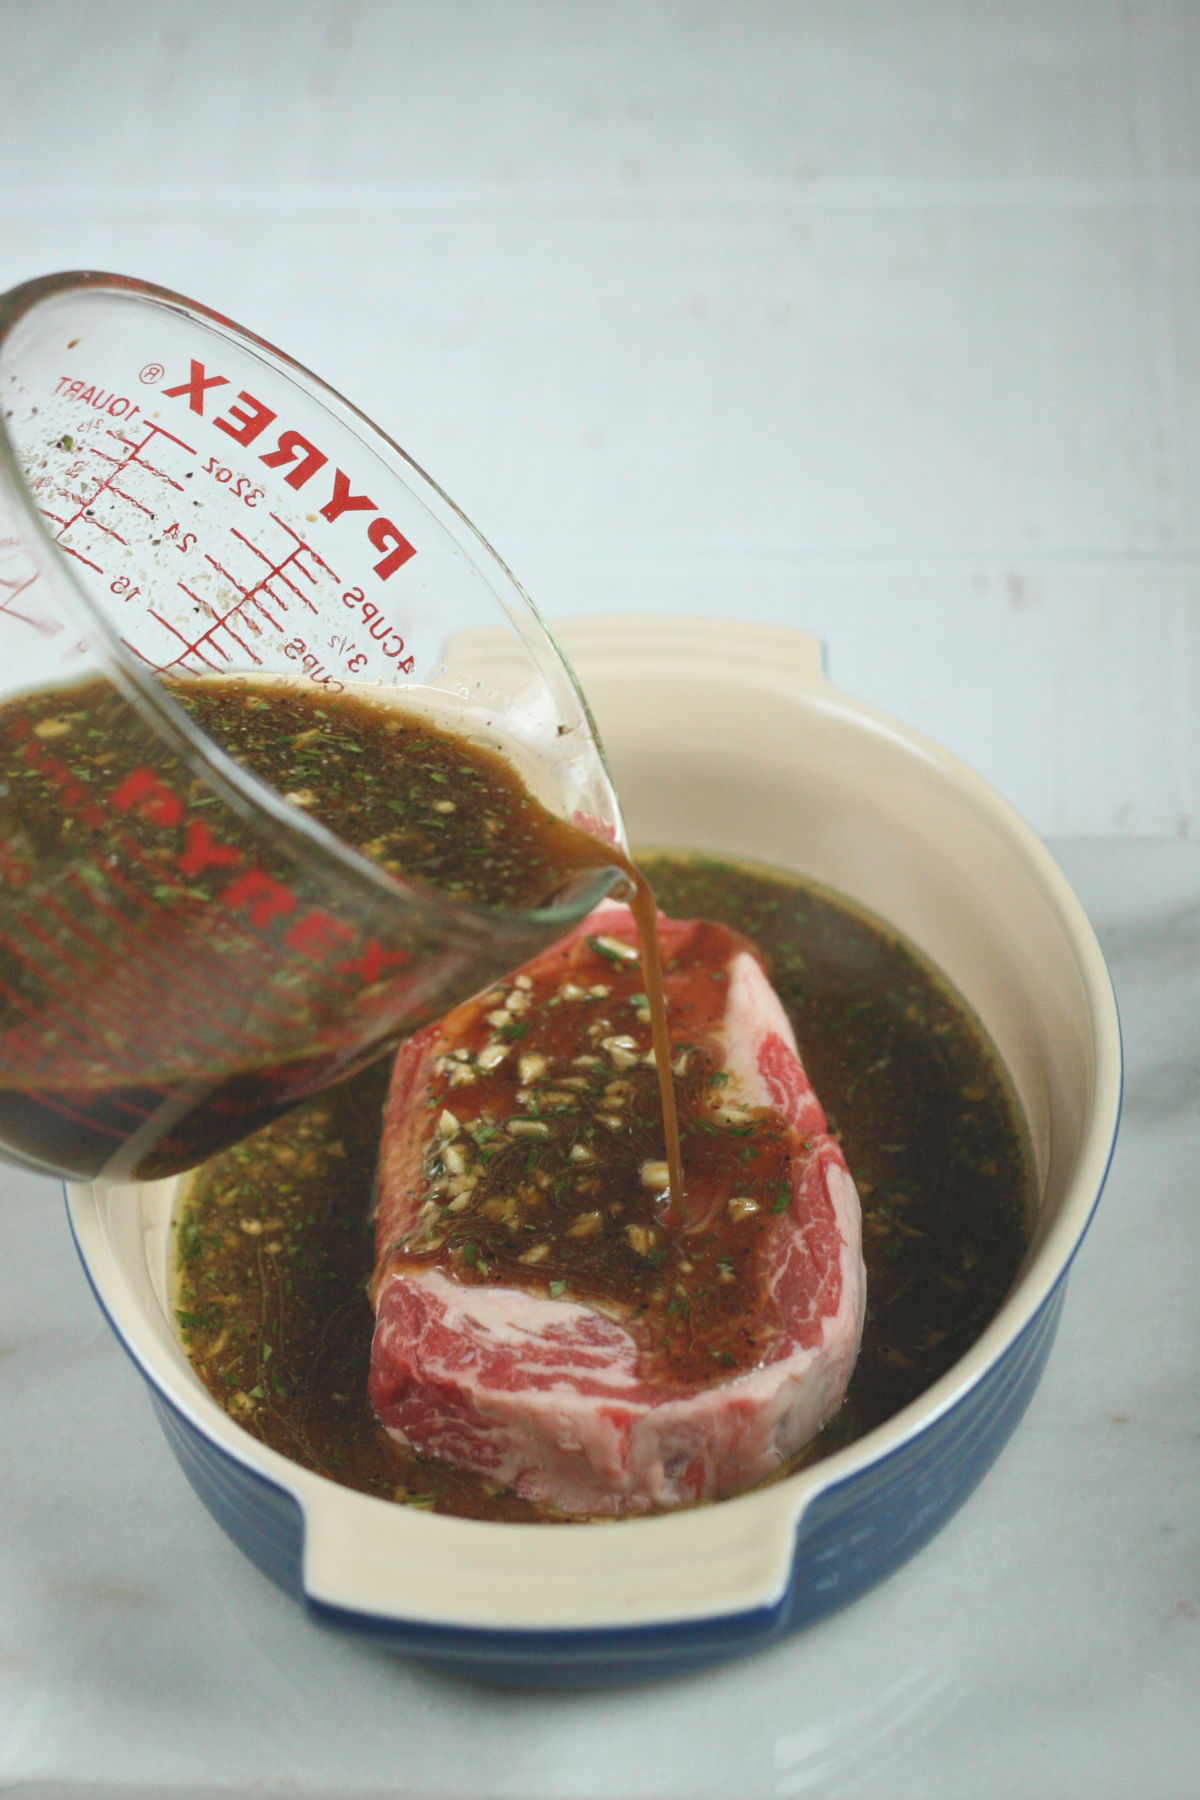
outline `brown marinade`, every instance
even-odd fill
[[[244,805],[159,736],[114,686],[99,680],[12,699],[0,707],[0,1139],[29,1161],[84,1180],[99,1174],[155,1178],[193,1165],[339,1073],[374,1047],[349,1042],[359,1020],[342,1002],[386,973],[400,1018],[406,1017],[408,927],[401,909],[342,895],[318,849],[308,870],[292,841],[249,820]],[[390,874],[459,900],[517,913],[547,905],[575,880],[597,843],[540,806],[502,756],[393,707],[308,687],[214,678],[162,682],[208,736],[302,811]],[[378,1051],[391,1045],[382,993]]]
[[[863,1202],[869,1309],[859,1361],[844,1408],[791,1467],[829,1454],[893,1415],[952,1366],[991,1320],[1014,1279],[1026,1246],[1033,1209],[1032,1165],[1024,1127],[1008,1086],[976,1021],[926,962],[885,928],[823,891],[770,871],[675,856],[640,859],[665,913],[724,921],[756,942],[795,1029],[806,1068],[844,1150]],[[375,1259],[370,1214],[386,1072],[376,1068],[217,1157],[192,1179],[178,1213],[178,1322],[194,1365],[216,1399],[248,1430],[298,1462],[369,1493],[474,1517],[532,1519],[545,1515],[476,1478],[404,1453],[374,1423],[365,1393],[373,1317],[364,1291]]]
[[[400,709],[348,694],[325,700],[317,690],[280,684],[262,688],[243,680],[202,679],[164,683],[202,731],[306,814],[391,874],[430,887],[457,900],[517,911],[549,904],[562,884],[563,870],[578,860],[577,833],[549,814],[527,791],[516,772],[500,755]]]

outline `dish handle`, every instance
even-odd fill
[[[710,678],[715,668],[732,677],[742,668],[751,672],[755,686],[761,686],[766,671],[774,684],[789,691],[810,692],[828,687],[827,654],[823,640],[804,629],[756,622],[665,614],[633,617],[605,615],[558,618],[550,621],[552,632],[571,665],[577,667],[586,694],[594,676],[608,676],[614,667],[666,665],[684,671],[694,662],[698,673]]]

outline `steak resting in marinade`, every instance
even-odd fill
[[[475,1470],[491,1482],[561,1513],[629,1514],[727,1495],[771,1475],[840,1408],[857,1353],[866,1302],[859,1205],[854,1183],[798,1056],[792,1031],[752,944],[721,924],[658,918],[686,1178],[683,1208],[669,1202],[656,1077],[635,927],[627,907],[605,901],[567,938],[503,982],[415,1036],[400,1049],[386,1106],[379,1174],[370,1399],[385,1430],[420,1453]]]

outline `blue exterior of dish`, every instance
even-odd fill
[[[330,1606],[305,1594],[302,1579],[303,1519],[299,1505],[288,1493],[214,1444],[151,1383],[152,1397],[167,1439],[194,1490],[222,1529],[267,1576],[302,1603],[317,1622],[476,1679],[539,1688],[620,1684],[680,1674],[764,1646],[843,1607],[891,1574],[932,1538],[978,1484],[1014,1430],[1032,1397],[1050,1352],[1065,1295],[1066,1273],[1025,1328],[966,1395],[900,1447],[823,1491],[803,1516],[788,1587],[776,1606],[662,1626],[562,1631],[488,1631],[389,1619]]]

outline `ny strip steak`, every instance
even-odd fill
[[[866,1302],[858,1194],[797,1054],[793,1032],[752,945],[723,925],[659,918],[686,1177],[686,1223],[667,1227],[661,1122],[635,928],[627,908],[606,901],[567,939],[401,1047],[386,1104],[379,1176],[370,1397],[381,1424],[399,1441],[563,1514],[632,1514],[732,1494],[773,1474],[840,1408],[857,1354]]]

